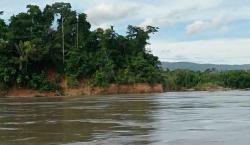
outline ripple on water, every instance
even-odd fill
[[[208,145],[242,145],[250,143],[250,117],[249,113],[250,103],[250,92],[234,91],[226,92],[175,92],[159,94],[141,95],[127,95],[95,96],[55,98],[28,98],[24,99],[12,98],[0,99],[0,132],[1,144],[8,144],[16,142],[23,144],[65,144],[69,143],[73,145],[83,144],[92,145],[100,144],[104,145],[117,144],[128,144],[172,145],[193,145],[197,144]]]
[[[12,128],[0,127],[0,131],[15,131],[19,129],[17,128]]]

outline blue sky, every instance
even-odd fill
[[[60,0],[64,2],[70,2],[73,8],[80,12],[84,12],[88,14],[88,19],[92,24],[94,29],[98,27],[108,28],[111,25],[115,26],[116,30],[120,33],[124,34],[126,30],[127,25],[131,24],[133,25],[142,26],[151,25],[160,27],[160,31],[151,38],[149,49],[163,61],[188,61],[200,63],[235,64],[246,64],[250,63],[250,0]],[[43,8],[46,4],[50,4],[59,0],[0,0],[0,10],[6,11],[2,17],[7,21],[10,16],[22,11],[26,11],[26,5],[32,3],[40,6]]]

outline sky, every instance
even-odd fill
[[[160,27],[159,32],[152,36],[148,48],[153,54],[158,56],[161,61],[176,62],[184,61],[187,62],[225,64],[250,64],[250,0],[59,0],[0,0],[0,11],[4,11],[4,15],[1,17],[8,21],[9,17],[23,11],[26,11],[26,4],[34,4],[39,5],[42,9],[47,4],[51,4],[55,2],[68,2],[72,4],[73,9],[88,14],[88,19],[92,25],[92,29],[99,27],[106,28],[110,26],[114,26],[118,33],[125,34],[128,25],[134,25],[143,27],[150,25]]]

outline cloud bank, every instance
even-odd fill
[[[229,39],[207,40],[192,41],[176,42],[153,42],[151,47],[157,49],[152,49],[153,53],[160,57],[162,61],[168,61],[172,62],[179,61],[187,61],[201,63],[227,64],[243,64],[250,63],[249,51],[250,49],[250,39],[245,38],[247,39]]]

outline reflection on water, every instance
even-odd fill
[[[196,145],[236,145],[247,144],[250,140],[250,92],[232,91],[230,92],[209,92],[172,93],[143,95],[126,95],[104,96],[89,96],[69,98],[4,98],[0,99],[0,144],[7,145],[26,145],[63,144],[76,145],[81,144],[94,145],[98,144],[103,145],[119,144],[123,145],[159,145]]]
[[[21,145],[30,144],[59,144],[81,142],[81,143],[88,142],[94,144],[111,144],[127,143],[136,144],[150,144],[151,142],[147,137],[153,129],[149,123],[153,121],[150,113],[154,106],[156,105],[151,97],[147,95],[135,96],[124,96],[107,96],[64,98],[25,98],[15,99],[9,98],[1,99],[0,108],[0,139],[2,144],[23,144]]]

